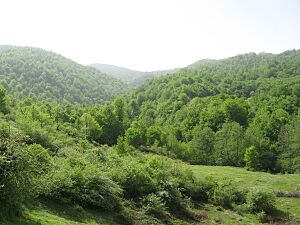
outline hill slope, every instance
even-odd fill
[[[44,201],[38,205],[32,206],[26,210],[23,217],[3,222],[4,225],[27,224],[31,224],[40,223],[50,225],[59,223],[63,225],[76,224],[122,224],[122,221],[118,220],[118,214],[114,213],[104,212],[100,210],[89,210],[74,206],[55,202]],[[230,167],[195,166],[187,165],[185,166],[191,169],[196,176],[197,180],[204,180],[208,178],[217,181],[229,180],[234,184],[243,188],[248,188],[289,193],[293,193],[299,185],[300,174],[295,174],[275,175],[267,173],[246,171],[245,169]],[[248,213],[238,213],[231,209],[221,209],[212,205],[208,204],[195,210],[201,215],[207,215],[198,223],[193,221],[193,224],[220,224],[222,220],[228,222],[225,224],[266,224],[259,221],[257,217]],[[276,206],[283,212],[288,212],[290,221],[278,221],[278,224],[297,224],[300,220],[300,199],[295,197],[287,198],[276,196]],[[177,221],[173,219],[172,222],[178,222],[184,223],[184,221]]]
[[[127,68],[106,64],[102,64],[99,63],[95,64],[91,64],[90,66],[99,70],[104,73],[106,73],[110,75],[112,75],[128,83],[130,87],[136,87],[141,84],[152,78],[157,77],[178,71],[178,69],[164,70],[145,72],[133,70]]]
[[[290,172],[300,171],[299,163],[300,157],[298,147],[300,139],[297,135],[300,124],[299,110],[300,106],[300,50],[292,50],[276,55],[251,53],[237,56],[222,60],[198,62],[176,73],[152,80],[131,92],[127,99],[130,107],[131,116],[137,120],[127,133],[132,132],[135,128],[142,134],[149,135],[146,139],[141,138],[136,146],[145,145],[160,152],[164,152],[195,164],[242,166],[248,165],[257,170],[283,171]],[[246,149],[254,151],[259,161],[245,163],[244,158]],[[292,135],[294,140],[289,140]],[[148,139],[148,143],[142,140]],[[292,161],[287,161],[291,157]]]
[[[18,98],[36,98],[45,101],[59,101],[57,102],[67,101],[73,103],[100,103],[104,101],[109,100],[124,92],[126,87],[120,80],[102,73],[95,69],[78,64],[60,55],[37,48],[4,46],[0,46],[0,81],[10,94]]]

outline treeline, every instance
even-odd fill
[[[0,46],[0,82],[12,97],[13,96],[18,99],[30,98],[45,102],[72,103],[90,104],[101,103],[112,99],[118,95],[122,94],[126,89],[126,85],[119,80],[90,67],[80,65],[72,61],[57,54],[36,48],[24,47]]]

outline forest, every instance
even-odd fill
[[[80,216],[89,210],[104,212],[114,219],[114,224],[221,224],[208,222],[211,215],[206,214],[206,206],[221,212],[228,210],[242,216],[243,224],[260,223],[295,224],[300,221],[300,209],[295,202],[295,215],[277,206],[278,198],[290,195],[297,203],[300,195],[299,175],[300,171],[300,50],[290,50],[277,55],[264,53],[258,54],[250,53],[221,60],[209,60],[199,61],[176,72],[151,79],[131,90],[121,81],[90,67],[83,66],[54,53],[39,49],[2,46],[0,50],[0,137],[0,224],[17,224],[18,218],[26,218],[26,211],[37,204],[61,204],[71,208]],[[199,165],[209,166],[208,170],[215,168],[232,168],[263,176],[293,176],[289,182],[296,180],[295,185],[291,187],[286,182],[284,188],[292,188],[285,192],[278,188],[270,190],[260,189],[255,186],[239,186],[229,179],[216,179],[195,173],[195,168],[207,168]],[[52,224],[41,222],[27,222],[25,224]]]
[[[7,46],[0,46],[0,82],[10,95],[18,99],[31,98],[43,102],[58,102],[62,104],[68,103],[91,104],[103,103],[107,100],[111,100],[115,97],[123,93],[126,89],[126,85],[121,81],[90,67],[83,66],[55,53],[46,51],[38,48]]]

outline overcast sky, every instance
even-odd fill
[[[82,64],[99,63],[112,64],[138,70],[151,70],[166,69],[185,66],[203,58],[211,58],[218,59],[248,52],[266,52],[277,53],[290,49],[300,49],[300,0],[159,0],[36,0],[0,0],[0,44],[38,47],[54,51]]]

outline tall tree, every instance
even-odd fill
[[[228,123],[224,123],[221,129],[217,132],[216,133],[216,139],[214,148],[215,154],[215,160],[218,165],[220,165],[241,166],[243,163],[243,158],[245,149],[244,136],[244,132],[242,127],[236,122],[232,122]]]
[[[215,135],[215,134],[211,128],[198,125],[194,128],[193,133],[193,138],[191,142],[189,144],[190,148],[191,160],[193,163],[202,164],[211,164],[212,162],[212,155],[214,147]]]
[[[0,112],[7,113],[7,102],[6,95],[6,91],[1,85],[0,88]]]

